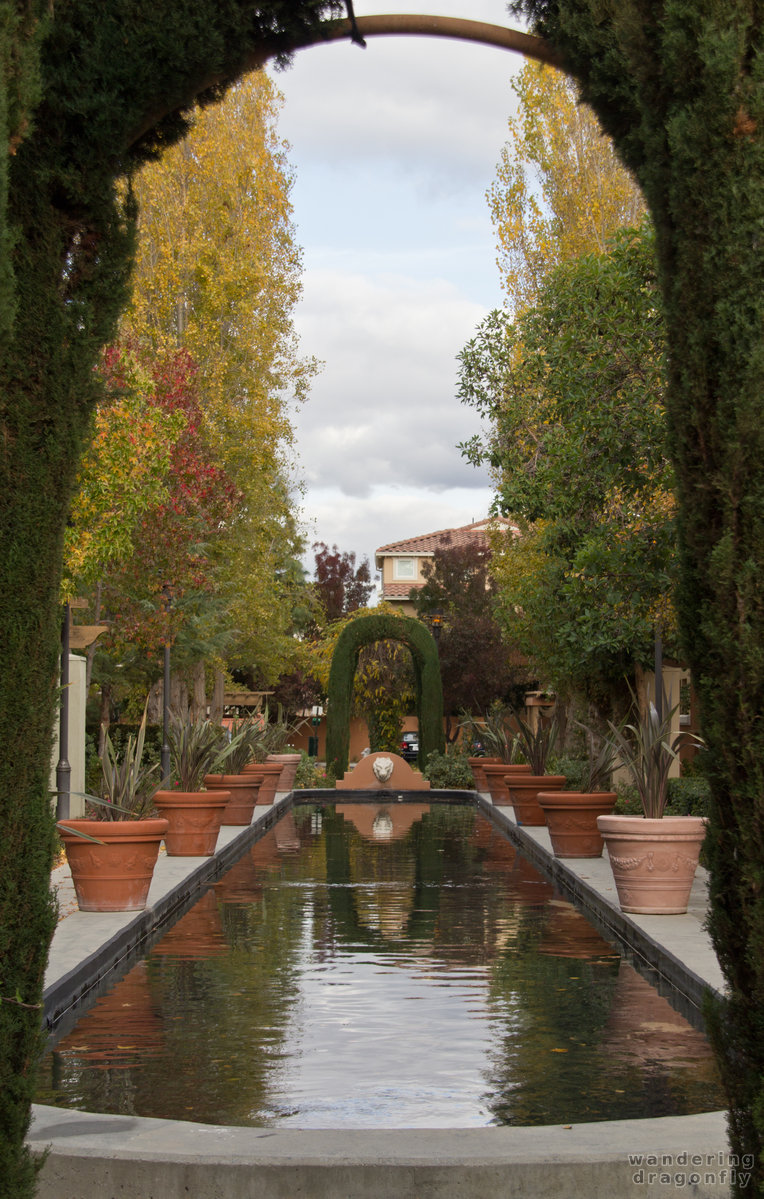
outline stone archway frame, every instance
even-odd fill
[[[432,635],[423,623],[414,618],[371,612],[347,625],[340,635],[332,657],[328,688],[326,753],[327,770],[333,771],[336,778],[341,778],[348,768],[350,733],[349,729],[353,682],[361,648],[379,640],[395,640],[405,645],[411,653],[415,673],[417,715],[419,723],[419,764],[425,763],[429,753],[444,750],[442,689],[437,646]]]

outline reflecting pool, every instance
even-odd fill
[[[88,1110],[238,1125],[351,1128],[452,1127],[542,1124],[694,1113],[726,1106],[707,1041],[473,808],[407,803],[386,806],[350,803],[321,808],[298,806],[255,845],[49,1053],[41,1069],[36,1101]]]

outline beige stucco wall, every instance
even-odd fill
[[[424,578],[421,572],[421,566],[424,561],[430,560],[431,556],[421,557],[413,554],[400,554],[392,556],[384,556],[382,559],[382,578],[383,586],[389,583],[406,583],[410,582],[412,585],[418,582],[425,582]],[[415,561],[415,576],[411,579],[403,579],[395,577],[394,568],[394,562],[400,558],[413,558]]]

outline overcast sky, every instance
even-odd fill
[[[392,37],[369,39],[366,50],[345,42],[299,52],[292,67],[275,78],[285,97],[279,130],[291,145],[290,160],[297,176],[292,198],[298,238],[304,252],[304,297],[295,318],[303,350],[325,363],[296,419],[300,471],[307,488],[302,511],[310,536],[370,558],[380,544],[485,517],[491,498],[490,480],[462,459],[456,444],[478,430],[476,414],[457,401],[457,355],[485,314],[502,301],[486,192],[494,176],[514,100],[509,80],[522,64],[520,57],[494,48],[438,39]],[[417,12],[473,18],[496,24],[514,24],[501,0],[356,0],[355,13]]]

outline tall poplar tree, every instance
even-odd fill
[[[160,357],[181,346],[193,361],[207,445],[239,494],[236,517],[221,524],[207,554],[215,572],[215,588],[233,635],[235,660],[254,668],[261,681],[272,682],[290,654],[290,608],[279,582],[281,566],[294,551],[295,524],[287,454],[293,435],[288,406],[292,398],[304,399],[316,363],[299,355],[292,314],[301,293],[301,253],[296,243],[290,196],[293,177],[276,124],[282,97],[263,71],[237,82],[219,105],[195,109],[193,127],[186,138],[139,172],[133,186],[139,209],[138,238],[132,300],[121,322],[123,332]]]
[[[560,263],[588,252],[604,252],[612,236],[622,227],[638,225],[644,212],[644,202],[636,181],[619,160],[611,139],[604,135],[596,115],[588,105],[581,103],[576,84],[570,77],[542,63],[528,60],[511,82],[518,99],[518,110],[508,121],[508,139],[502,150],[495,177],[487,195],[497,241],[497,261],[510,312],[518,313],[534,300],[546,275]]]

